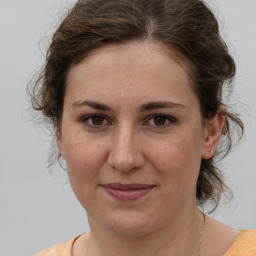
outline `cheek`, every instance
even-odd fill
[[[163,144],[155,147],[151,154],[152,163],[163,179],[165,184],[170,186],[170,182],[173,188],[178,188],[178,190],[186,188],[191,188],[195,186],[200,167],[201,161],[201,156],[200,143],[195,143],[193,136],[190,138],[182,138],[170,141]]]
[[[87,140],[87,143],[80,142],[74,138],[72,142],[70,142],[66,145],[68,150],[66,152],[66,160],[67,168],[69,179],[70,184],[77,198],[81,204],[84,208],[88,208],[88,203],[92,207],[96,201],[96,197],[95,199],[97,185],[99,182],[99,172],[102,167],[104,156],[101,144],[97,143],[90,143],[90,140]]]
[[[69,142],[65,146],[66,150],[65,154],[66,162],[69,175],[71,181],[76,179],[79,183],[85,180],[90,180],[91,177],[96,175],[97,171],[100,167],[104,158],[104,154],[102,148],[101,142],[95,143],[90,143],[90,138],[86,138],[83,136],[77,136],[72,139],[66,140]]]

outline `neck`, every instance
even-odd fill
[[[87,254],[85,255],[93,256],[97,255],[116,256],[120,255],[125,256],[137,255],[144,256],[167,256],[165,255],[172,256],[177,255],[182,256],[193,255],[197,255],[200,236],[202,229],[202,215],[197,209],[189,212],[187,211],[181,214],[161,228],[145,234],[135,235],[127,235],[118,233],[114,233],[101,228],[99,233],[99,228],[96,223],[90,223],[92,231],[89,236],[86,248]]]

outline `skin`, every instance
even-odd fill
[[[73,248],[73,256],[87,255],[91,256],[96,255],[171,255],[196,255],[198,242],[202,227],[202,217],[196,206],[196,183],[202,158],[210,158],[217,147],[224,121],[224,117],[218,116],[203,123],[198,100],[192,89],[193,85],[186,65],[175,58],[175,54],[160,43],[147,41],[139,42],[134,41],[124,45],[118,44],[110,44],[95,50],[82,62],[71,67],[68,74],[61,128],[57,135],[57,143],[63,157],[66,161],[70,182],[76,196],[87,213],[91,232],[83,235],[78,239]],[[138,183],[154,186],[150,192],[136,200],[124,202],[110,196],[102,186],[107,183],[119,183],[123,184]],[[229,240],[221,250],[225,251],[234,237],[228,236]]]

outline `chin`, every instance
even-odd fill
[[[167,220],[165,223],[161,218],[157,220],[152,217],[154,215],[146,214],[142,212],[141,213],[128,211],[127,212],[127,208],[126,211],[121,211],[109,214],[106,214],[104,218],[100,216],[97,221],[94,217],[92,221],[88,214],[88,219],[92,229],[95,227],[95,220],[101,229],[104,226],[107,231],[120,236],[125,236],[136,237],[145,235],[151,233],[160,228],[166,225]]]

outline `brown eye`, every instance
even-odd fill
[[[169,126],[170,125],[171,125],[176,122],[176,119],[170,116],[165,115],[155,114],[150,117],[146,123],[151,126],[159,128],[164,128]]]
[[[81,122],[85,124],[85,125],[90,127],[93,128],[99,128],[104,126],[108,124],[109,124],[107,120],[104,116],[98,115],[88,115],[90,116],[86,116],[81,119]]]
[[[99,116],[95,116],[91,118],[91,120],[92,124],[98,126],[98,125],[102,125],[103,124],[105,119],[103,118],[105,117]]]
[[[157,116],[153,118],[153,121],[156,126],[162,126],[166,124],[166,121],[168,121],[166,117],[162,116]]]

